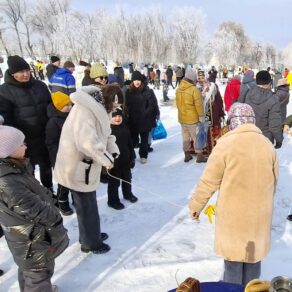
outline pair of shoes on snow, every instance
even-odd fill
[[[120,202],[116,202],[112,203],[108,203],[108,206],[112,208],[117,210],[121,210],[125,208],[124,204],[123,204]]]
[[[69,216],[73,214],[73,210],[71,209],[68,201],[59,201],[58,204],[59,209],[61,213],[65,216]]]
[[[130,201],[132,203],[134,203],[138,201],[138,198],[132,194],[128,196],[124,196],[124,199]]]
[[[91,249],[87,248],[83,246],[81,246],[81,251],[85,253],[87,253],[91,252],[95,254],[101,254],[106,253],[111,249],[110,246],[104,243],[102,243],[99,247]]]

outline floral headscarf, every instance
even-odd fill
[[[247,104],[243,103],[238,103],[238,102],[233,104],[230,108],[228,112],[228,119],[229,129],[232,130],[236,129],[239,126],[243,124],[252,123],[250,124],[255,124],[256,121],[254,112],[251,106]]]

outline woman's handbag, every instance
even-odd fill
[[[226,123],[225,119],[223,117],[221,124],[221,129],[220,127],[218,137],[220,137],[227,133],[228,131],[229,133],[229,127]]]
[[[156,125],[156,127],[152,129],[152,139],[154,140],[165,139],[167,136],[167,132],[161,121],[162,120],[157,120]]]

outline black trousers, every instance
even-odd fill
[[[59,184],[58,183],[57,196],[58,202],[63,203],[68,202],[69,192],[70,190],[67,188]]]
[[[131,131],[131,136],[134,147],[139,146],[139,154],[140,158],[147,158],[148,156],[148,138],[149,132],[139,132],[132,130]],[[140,144],[139,141],[139,135],[140,137]]]
[[[52,190],[53,189],[52,176],[52,170],[50,162],[49,157],[43,156],[39,156],[41,157],[32,157],[31,156],[30,161],[33,167],[34,172],[35,170],[35,166],[38,165],[39,165],[40,171],[40,179],[43,186]]]
[[[47,268],[43,269],[39,271],[24,270],[18,269],[18,278],[20,289],[21,292],[52,292],[52,287],[51,280],[52,276],[53,276],[55,264],[53,260],[52,262],[48,263]]]
[[[108,189],[108,202],[109,204],[113,204],[119,202],[120,202],[119,195],[119,189],[120,183],[122,186],[122,191],[124,198],[129,197],[132,193],[132,191],[131,182],[132,177],[130,168],[125,168],[127,169],[112,169],[110,173],[112,175],[128,182],[130,183],[122,182],[118,179],[109,176]]]
[[[73,196],[75,209],[76,210],[79,230],[79,240],[82,246],[89,249],[95,249],[102,245],[100,226],[100,220],[97,203],[96,196],[96,191],[90,192],[81,192],[70,190]]]

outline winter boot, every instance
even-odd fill
[[[63,201],[59,200],[58,202],[58,206],[60,211],[64,216],[68,216],[73,214],[73,210],[70,207],[68,199],[67,201]]]
[[[184,162],[188,162],[192,159],[192,155],[187,151],[184,152],[185,155]]]
[[[287,216],[287,220],[292,221],[292,214],[291,214]]]
[[[196,162],[199,163],[206,163],[208,159],[208,158],[203,155],[203,153],[198,153],[197,156]]]
[[[4,271],[0,269],[0,275],[1,277],[4,273]]]

